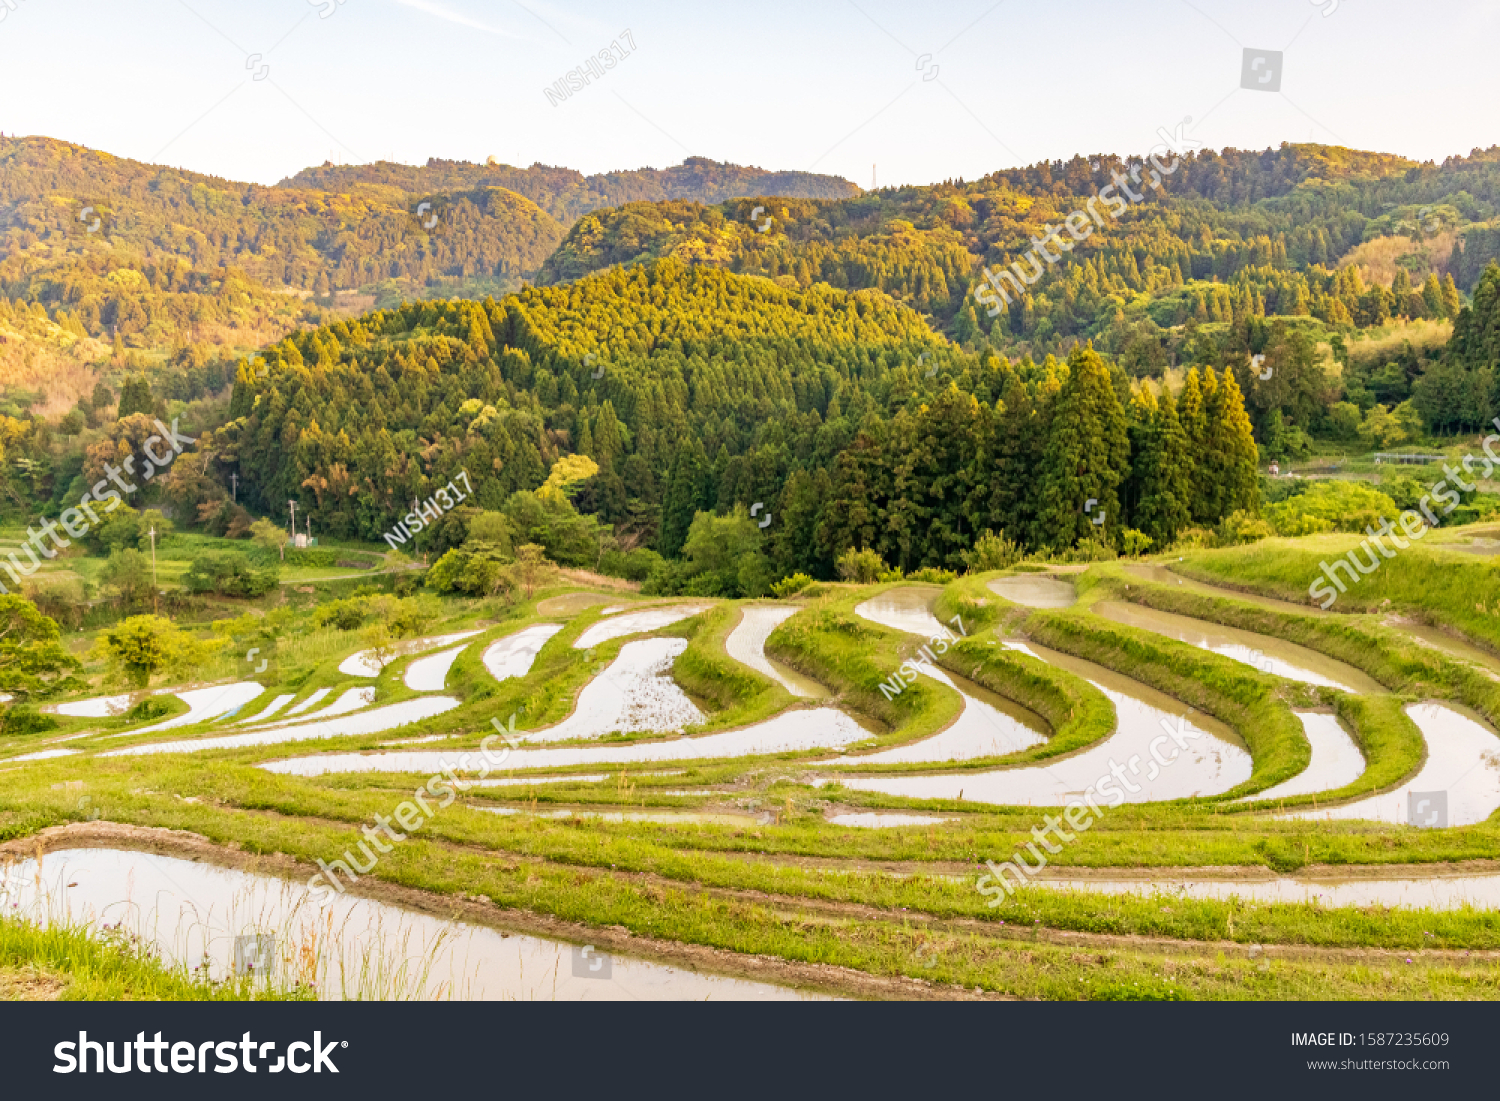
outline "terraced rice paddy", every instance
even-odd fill
[[[1307,768],[1291,779],[1267,789],[1253,797],[1258,800],[1273,800],[1337,790],[1355,782],[1365,771],[1366,762],[1354,740],[1334,715],[1320,712],[1298,712],[1311,748],[1311,761]]]
[[[495,641],[486,648],[482,656],[482,663],[491,676],[498,681],[527,676],[543,645],[563,628],[556,625],[543,624],[530,627]]]
[[[1406,823],[1430,818],[1432,825],[1464,826],[1486,820],[1500,807],[1500,739],[1478,721],[1446,705],[1425,702],[1406,709],[1425,739],[1428,755],[1418,775],[1393,791],[1343,805],[1295,815],[1324,821],[1360,819],[1390,823]]]
[[[840,749],[868,737],[869,733],[845,713],[828,707],[789,711],[754,726],[697,737],[639,743],[630,746],[523,749],[510,753],[505,767],[517,770],[744,757],[820,749]],[[452,763],[455,753],[398,752],[375,754],[333,754],[273,761],[262,766],[270,772],[304,776],[371,771],[432,773]]]
[[[793,695],[806,698],[825,698],[829,693],[822,685],[766,655],[765,645],[770,633],[798,611],[794,606],[755,605],[745,605],[741,612],[741,618],[727,638],[725,647],[728,655],[779,683]]]
[[[589,649],[615,639],[661,629],[700,613],[706,609],[708,605],[671,605],[665,607],[621,614],[594,624],[584,631],[574,643],[575,649]]]
[[[674,732],[705,719],[703,713],[670,678],[671,663],[688,645],[682,639],[648,639],[624,644],[615,660],[582,690],[573,713],[561,723],[547,729],[523,732],[526,743],[596,738],[613,732]]]
[[[1102,602],[1094,605],[1094,612],[1112,621],[1152,632],[1220,654],[1268,673],[1311,684],[1327,686],[1364,694],[1379,694],[1385,690],[1373,678],[1347,664],[1310,650],[1281,640],[1229,627],[1220,626],[1138,605],[1119,602]]]
[[[574,945],[470,923],[445,921],[388,903],[349,895],[312,896],[304,883],[162,855],[105,849],[73,849],[18,863],[0,889],[6,905],[43,921],[72,918],[98,925],[116,925],[142,937],[165,957],[223,978],[232,968],[237,940],[263,937],[267,961],[278,976],[310,984],[321,999],[410,996],[441,999],[529,1001],[694,999],[769,1000],[808,998],[797,991],[605,953],[608,975],[574,975]]]
[[[325,910],[353,939],[324,945],[312,976],[320,997],[352,996],[395,981],[414,997],[796,997],[786,984],[816,974],[821,990],[864,996],[1072,996],[1130,974],[1128,990],[1173,956],[1177,982],[1203,996],[1245,996],[1249,988],[1214,961],[1227,935],[1287,947],[1336,944],[1349,961],[1254,971],[1257,997],[1371,996],[1366,943],[1420,952],[1427,940],[1488,946],[1485,909],[1500,904],[1492,816],[1500,807],[1500,745],[1484,693],[1500,660],[1448,633],[1451,673],[1404,613],[1325,615],[1188,582],[1157,564],[1108,563],[1065,575],[1033,573],[933,584],[841,585],[792,601],[641,603],[614,593],[564,593],[485,612],[491,619],[442,619],[384,663],[354,641],[283,683],[164,687],[182,713],[133,723],[122,718],[146,693],[93,693],[55,708],[58,732],[0,742],[0,770],[65,821],[168,826],[240,867],[137,853],[157,836],[46,855],[41,879],[91,920],[147,919],[166,956],[221,969],[236,931],[271,932],[301,960],[316,906],[304,884],[317,863],[355,853],[366,894],[335,896]],[[1091,799],[1106,813],[1058,847],[1044,875],[994,909],[979,889],[987,860],[1007,860],[1052,814]],[[577,920],[579,897],[607,900],[609,920],[578,926],[585,939],[638,938],[642,958],[614,951],[614,984],[574,976],[572,948],[552,931],[497,931],[488,920]],[[357,853],[361,828],[413,800],[424,795],[432,817],[373,865]],[[1424,678],[1388,691],[1370,670],[1406,637]],[[1190,617],[1136,603],[1135,585],[1193,594]],[[1298,618],[1249,618],[1256,632],[1213,620],[1224,600]],[[1149,685],[1180,686],[1179,668],[1211,670],[1188,703]],[[793,924],[829,971],[786,956],[785,929]],[[12,848],[12,880],[36,883],[32,849]],[[725,964],[725,976],[668,962],[684,951]],[[286,854],[271,877],[231,849]],[[1480,981],[1451,960],[1428,983]],[[1268,759],[1280,770],[1262,790],[1241,791]],[[908,660],[917,674],[893,697],[890,678]],[[1007,946],[1023,926],[1037,967]],[[1279,709],[1248,720],[1257,691]],[[1377,645],[1350,645],[1364,627],[1383,632]],[[818,676],[796,672],[766,650],[773,646]],[[659,938],[661,929],[689,929],[692,944]],[[1428,987],[1396,984],[1401,997],[1427,996]],[[447,926],[429,913],[462,913]],[[1306,624],[1338,625],[1328,638]]]
[[[170,753],[190,753],[276,744],[293,741],[372,734],[402,727],[437,716],[458,705],[458,701],[449,697],[427,696],[334,718],[294,723],[276,724],[238,734],[206,737],[190,740],[146,743],[108,752],[102,756],[121,756]]]

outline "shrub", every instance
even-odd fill
[[[83,583],[80,579],[63,577],[47,578],[43,577],[27,583],[24,592],[27,599],[31,600],[43,614],[55,620],[63,627],[76,628],[81,624],[88,610],[88,602]]]
[[[1276,535],[1275,529],[1265,520],[1242,510],[1238,510],[1222,519],[1216,533],[1216,541],[1219,546],[1239,546]]]
[[[359,596],[329,602],[319,607],[314,614],[314,622],[321,627],[331,626],[342,631],[354,630],[362,626],[368,616],[367,601]]]
[[[1021,560],[1022,552],[1018,544],[1006,537],[1003,530],[997,533],[988,529],[975,542],[971,550],[963,554],[963,559],[969,572],[977,573],[1008,568]]]
[[[600,571],[606,575],[617,577],[636,582],[644,582],[662,561],[662,556],[656,551],[646,548],[637,548],[629,551],[610,550],[603,554],[600,561]]]
[[[954,580],[956,576],[954,571],[940,569],[935,567],[924,567],[907,575],[906,580],[938,584],[947,584]]]
[[[771,587],[772,594],[778,598],[786,598],[801,592],[813,583],[813,579],[804,573],[796,572],[774,583]]]
[[[1138,557],[1146,553],[1154,541],[1144,533],[1135,529],[1126,528],[1121,531],[1121,552],[1130,557]]]
[[[132,723],[143,722],[164,718],[171,714],[173,709],[171,703],[164,697],[148,697],[138,703],[126,713],[125,719]]]
[[[194,593],[213,592],[219,595],[237,597],[255,597],[263,595],[278,585],[278,573],[274,568],[257,570],[243,554],[232,552],[202,554],[193,559],[190,568],[184,576],[184,582],[189,591]]]
[[[1390,496],[1363,482],[1340,480],[1314,482],[1303,492],[1267,509],[1267,517],[1277,534],[1291,536],[1334,530],[1360,533],[1370,526],[1379,526],[1382,517],[1395,521],[1400,512]]]
[[[887,572],[885,564],[878,554],[872,550],[857,550],[851,547],[836,559],[836,569],[840,578],[846,581],[867,584],[874,582]]]
[[[9,708],[0,720],[0,734],[11,736],[27,735],[49,731],[56,728],[60,724],[53,716],[39,712],[34,706],[17,704]]]
[[[1113,546],[1099,536],[1095,535],[1060,554],[1056,560],[1067,563],[1113,561],[1119,556]]]

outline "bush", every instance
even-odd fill
[[[357,629],[363,625],[368,616],[367,601],[359,596],[330,602],[319,606],[314,615],[314,622],[321,627],[332,626],[339,630],[347,631]]]
[[[1146,553],[1154,541],[1144,533],[1135,529],[1126,528],[1121,531],[1121,552],[1128,557],[1138,557]]]
[[[857,550],[851,547],[838,557],[835,564],[838,575],[844,581],[866,584],[873,583],[887,572],[885,564],[878,554],[872,550]]]
[[[53,716],[39,712],[34,706],[17,704],[9,708],[0,721],[0,733],[9,736],[27,735],[49,731],[58,727],[58,722]]]
[[[222,552],[201,555],[193,559],[190,568],[184,576],[184,582],[189,591],[194,593],[213,592],[219,595],[235,597],[257,597],[273,590],[278,584],[278,573],[274,568],[256,569],[245,555],[235,552]]]
[[[1310,534],[1332,530],[1361,533],[1369,526],[1379,526],[1382,517],[1395,521],[1400,511],[1390,496],[1363,482],[1340,480],[1314,482],[1303,492],[1267,509],[1267,517],[1277,534],[1288,536]]]
[[[802,591],[813,583],[813,579],[804,573],[796,572],[774,583],[771,587],[772,595],[783,600]]]
[[[934,567],[924,567],[906,576],[905,580],[937,584],[948,584],[956,578],[955,572]]]
[[[644,582],[662,561],[662,556],[656,551],[646,548],[637,548],[629,551],[610,550],[603,554],[600,561],[600,572],[608,576],[618,577],[635,582]]]
[[[163,697],[148,697],[138,703],[126,713],[125,719],[131,723],[144,722],[165,718],[172,713],[173,708],[169,700]]]
[[[1243,510],[1238,510],[1222,519],[1216,534],[1216,542],[1218,546],[1238,546],[1274,536],[1276,532],[1268,522]]]
[[[1216,544],[1216,537],[1214,532],[1208,529],[1196,527],[1182,529],[1167,549],[1180,551],[1213,548]]]
[[[1006,537],[1004,531],[996,533],[988,529],[975,542],[971,550],[964,553],[962,557],[969,572],[978,573],[1008,568],[1021,560],[1022,552],[1018,544]]]
[[[1113,546],[1096,534],[1057,556],[1058,561],[1065,563],[1114,561],[1118,556]]]
[[[27,583],[23,594],[45,615],[55,620],[63,627],[74,628],[80,626],[89,606],[83,583],[80,579],[61,577],[48,578],[44,577]]]

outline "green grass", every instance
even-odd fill
[[[43,996],[72,1001],[186,1001],[304,1000],[312,993],[282,990],[245,978],[215,981],[180,964],[167,963],[136,940],[119,936],[103,937],[87,926],[54,920],[43,927],[0,914],[0,997],[7,985],[5,973],[34,980],[38,986],[51,987]]]
[[[1382,561],[1381,567],[1348,587],[1330,608],[1335,613],[1395,611],[1456,632],[1489,651],[1500,653],[1500,572],[1489,559],[1423,542]],[[1242,547],[1195,554],[1172,566],[1184,575],[1215,584],[1257,592],[1310,606],[1309,588],[1323,575],[1322,566],[1360,544],[1359,536],[1329,535],[1297,540],[1272,539]],[[1360,559],[1368,563],[1368,552],[1361,552]]]
[[[1425,948],[1500,949],[1500,918],[1484,910],[1433,911],[1202,901],[1028,889],[994,910],[974,886],[984,858],[1002,860],[1031,837],[1046,811],[907,800],[808,784],[833,771],[803,753],[642,767],[681,775],[620,777],[618,768],[578,766],[608,781],[473,791],[472,805],[721,808],[780,812],[777,825],[699,825],[497,816],[457,804],[380,862],[377,877],[442,896],[485,897],[499,906],[662,939],[1032,997],[1138,998],[1496,997],[1498,972],[1490,960],[1431,962],[1415,954]],[[1432,694],[1500,710],[1500,684],[1409,641],[1374,617],[1298,615],[1139,582],[1106,563],[1077,576],[1081,604],[1067,611],[1027,612],[987,591],[988,574],[948,585],[935,606],[942,621],[961,614],[968,636],[938,657],[941,665],[1039,713],[1053,730],[1049,742],[1005,763],[1070,752],[1106,736],[1115,721],[1109,700],[1076,675],[998,645],[1009,630],[1133,677],[1230,724],[1247,741],[1256,765],[1251,782],[1221,798],[1117,807],[1052,858],[1053,867],[1133,869],[1367,867],[1491,860],[1500,849],[1500,823],[1431,831],[1372,823],[1280,821],[1229,798],[1263,789],[1304,767],[1307,743],[1290,705],[1333,705],[1366,754],[1370,767],[1348,796],[1397,783],[1421,762],[1421,739],[1400,706],[1411,695]],[[385,814],[427,777],[358,773],[307,779],[267,773],[257,763],[316,752],[368,750],[391,733],[180,756],[58,759],[10,771],[0,789],[0,839],[30,836],[45,826],[87,817],[80,796],[113,821],[186,830],[249,853],[281,853],[305,862],[344,851],[376,814]],[[622,639],[582,652],[571,644],[600,613],[597,607],[564,620],[536,615],[534,600],[509,607],[450,598],[426,635],[495,620],[455,662],[447,688],[462,706],[400,734],[451,733],[444,748],[476,745],[513,711],[522,730],[555,723],[570,711],[580,689],[618,654]],[[938,732],[958,715],[958,694],[923,677],[889,700],[878,688],[925,642],[862,620],[852,608],[883,589],[830,586],[771,634],[768,652],[819,680],[884,731],[865,745],[895,745]],[[1093,602],[1121,598],[1286,639],[1362,668],[1397,694],[1351,698],[1264,675],[1235,661],[1095,617]],[[673,675],[710,713],[701,731],[760,720],[793,703],[781,688],[722,652],[736,606],[723,604],[659,632],[689,640]],[[372,681],[337,674],[337,663],[358,647],[358,634],[310,630],[301,607],[279,643],[278,682],[243,712],[250,715],[274,692],[376,683],[382,704],[409,698],[399,660]],[[526,677],[495,683],[479,661],[488,640],[546,621],[563,623]],[[832,806],[935,806],[956,820],[944,826],[871,831],[831,827],[822,816]],[[66,969],[40,944],[31,964],[0,954],[0,969],[25,966],[83,996],[155,996]],[[1360,958],[1279,957],[1263,972],[1234,947],[1255,942],[1305,952],[1383,948],[1413,954],[1412,966]],[[70,746],[119,748],[120,720],[67,720],[51,736],[98,729]],[[1059,934],[1121,941],[1048,941]],[[709,796],[664,793],[711,788]]]

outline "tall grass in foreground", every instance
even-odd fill
[[[405,914],[362,899],[347,898],[320,910],[294,884],[269,879],[269,891],[241,873],[223,873],[244,880],[205,905],[190,897],[154,899],[147,909],[126,896],[99,908],[73,905],[60,877],[50,884],[45,878],[43,853],[34,860],[0,862],[0,968],[28,966],[65,983],[63,996],[71,999],[246,1000],[418,1000],[468,997],[470,980],[459,973],[435,982],[432,972],[460,928],[447,922],[427,932]],[[264,974],[236,970],[232,948],[237,937],[271,937],[274,967]]]

